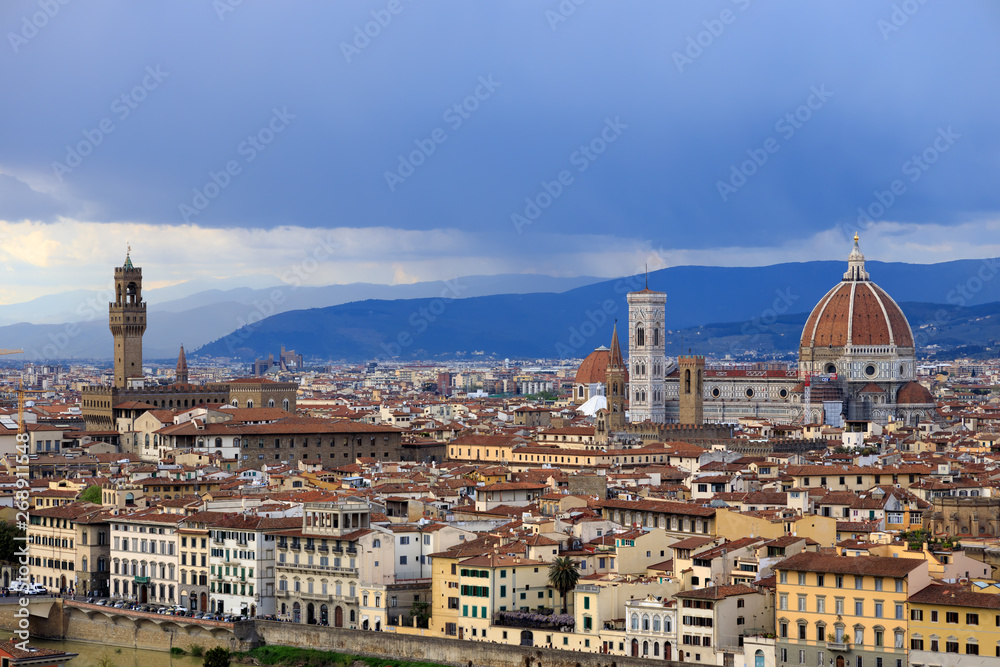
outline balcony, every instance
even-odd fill
[[[826,645],[829,650],[836,651],[850,651],[850,644],[844,638],[840,641],[827,641]]]
[[[312,543],[306,543],[303,548],[307,551],[314,551],[316,546]]]

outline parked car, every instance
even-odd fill
[[[28,595],[43,595],[48,593],[47,589],[42,585],[33,583],[24,588],[22,592]]]

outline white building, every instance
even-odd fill
[[[111,540],[111,596],[131,599],[141,603],[178,604],[178,565],[177,532],[179,523],[184,519],[183,515],[162,513],[153,510],[109,517]]]
[[[211,611],[215,613],[229,613],[249,615],[271,615],[275,613],[274,581],[275,577],[275,531],[301,526],[301,518],[273,518],[242,514],[227,517],[212,524],[210,530],[209,585],[211,601]]]

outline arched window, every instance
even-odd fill
[[[691,394],[691,369],[685,369],[684,384],[684,394]]]
[[[223,446],[223,442],[221,437],[217,437],[215,440],[215,446],[217,447],[221,447]]]
[[[238,407],[238,399],[232,399],[231,404],[234,407]]]
[[[647,615],[643,615],[642,620],[642,630],[648,632],[650,629],[650,617]]]
[[[660,326],[658,322],[654,324],[653,333],[653,346],[659,346],[660,342],[660,335],[659,337]]]
[[[638,614],[633,614],[631,618],[631,629],[636,632],[639,628],[639,618]]]
[[[252,408],[254,407],[253,400],[251,399],[247,399],[246,406],[248,408]]]
[[[287,398],[283,400],[283,408],[285,411],[289,411],[290,405],[289,398],[288,400]],[[583,391],[581,386],[581,396]]]
[[[275,401],[272,399],[271,398],[268,402],[268,407],[271,408],[275,407]]]
[[[640,326],[636,328],[636,346],[641,347],[645,346],[645,336],[644,327]]]

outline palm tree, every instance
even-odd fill
[[[567,601],[566,596],[568,592],[574,589],[580,577],[579,566],[567,556],[558,558],[550,565],[548,578],[549,584],[559,591],[562,597],[562,610],[563,614],[567,614]]]

